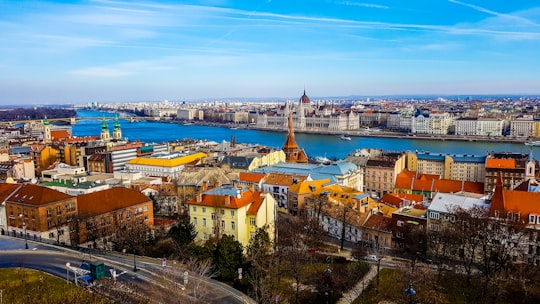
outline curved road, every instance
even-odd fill
[[[170,288],[171,284],[181,286],[176,282],[182,282],[184,270],[176,267],[168,267],[165,275],[161,266],[160,260],[139,257],[137,263],[138,272],[133,272],[133,259],[129,256],[109,254],[94,255],[90,256],[81,252],[45,244],[29,242],[29,249],[24,249],[24,240],[8,237],[0,236],[0,268],[24,267],[43,271],[65,279],[67,270],[66,263],[68,262],[73,266],[78,266],[87,258],[103,261],[107,269],[106,275],[110,276],[109,269],[115,268],[118,273],[124,273],[117,278],[119,282],[135,284],[141,287],[139,292],[158,303],[178,303],[177,294],[172,294],[165,288]],[[195,276],[190,272],[187,288],[181,295],[192,299],[196,288],[204,297],[204,302],[213,303],[239,304],[244,303],[256,303],[251,299],[241,292],[225,284],[211,279]],[[73,281],[73,272],[69,271],[70,280]],[[170,284],[164,284],[165,279]],[[156,291],[160,295],[156,298]]]

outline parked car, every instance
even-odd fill
[[[378,261],[378,260],[377,256],[372,254],[373,255],[370,255],[366,256],[366,259],[372,261],[376,261],[374,262]]]

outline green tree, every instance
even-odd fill
[[[178,224],[170,228],[167,236],[173,239],[176,245],[178,253],[182,255],[187,247],[193,242],[197,234],[195,227],[190,221],[190,216],[186,213],[181,213],[179,216],[179,220]]]
[[[259,303],[268,303],[273,302],[272,282],[269,273],[269,269],[271,269],[272,260],[271,255],[273,244],[268,233],[268,226],[264,226],[257,229],[255,234],[247,248],[246,262],[247,266],[247,271],[246,278],[250,285],[250,296]]]
[[[233,236],[229,235],[223,235],[216,245],[214,252],[214,259],[213,257],[214,269],[219,273],[219,277],[223,280],[229,281],[233,281],[237,277],[238,273],[237,274],[238,268],[242,268],[243,262],[243,249],[242,244],[235,240]]]

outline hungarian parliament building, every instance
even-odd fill
[[[359,126],[359,115],[350,109],[340,109],[328,104],[320,105],[319,104],[313,105],[304,90],[304,93],[296,104],[288,102],[277,109],[268,110],[257,115],[257,127],[261,128],[284,129],[288,127],[288,118],[291,111],[294,128],[296,130],[309,130],[313,131],[322,130],[339,131],[354,130],[358,130]]]

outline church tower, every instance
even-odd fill
[[[113,139],[116,140],[121,140],[122,138],[122,133],[118,118],[118,116],[116,117],[115,118],[113,132]]]
[[[101,132],[100,136],[101,140],[106,141],[110,140],[110,135],[106,119],[103,117],[102,121]]]
[[[308,158],[304,151],[299,148],[295,140],[294,132],[292,114],[290,110],[288,118],[288,132],[286,140],[282,148],[286,156],[286,162],[297,163],[308,163]]]
[[[51,127],[48,120],[46,116],[45,115],[43,122],[44,133],[43,134],[43,141],[45,144],[49,144],[52,143]]]

